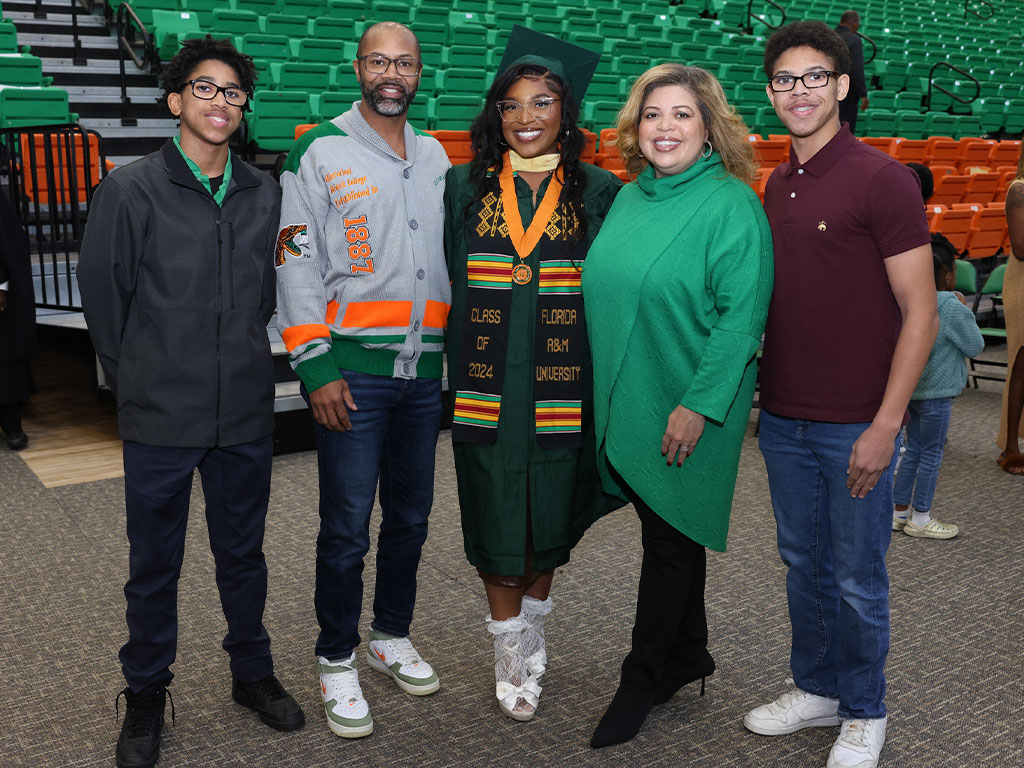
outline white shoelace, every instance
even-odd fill
[[[353,669],[343,671],[327,673],[322,675],[325,689],[324,696],[326,701],[333,700],[343,702],[364,698],[358,679],[358,671]]]
[[[869,734],[871,725],[869,720],[848,720],[844,722],[840,739],[844,746],[852,747],[863,750],[868,748]]]
[[[392,649],[400,664],[403,666],[419,663],[422,661],[415,649],[410,640],[407,638],[391,638],[385,641],[378,641],[385,643]]]
[[[776,701],[771,703],[769,707],[779,714],[785,714],[794,706],[812,695],[799,689],[795,689],[779,697]]]

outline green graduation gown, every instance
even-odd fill
[[[536,439],[534,412],[534,344],[539,266],[537,247],[526,260],[534,275],[527,285],[513,285],[508,333],[508,347],[496,441],[491,445],[453,441],[465,550],[470,563],[485,573],[507,576],[524,575],[525,566],[528,502],[534,550],[532,566],[536,572],[564,565],[569,559],[569,552],[595,520],[626,502],[603,492],[598,478],[593,430],[589,351],[584,355],[583,440],[581,448],[542,448]],[[453,372],[459,370],[467,303],[467,225],[466,206],[476,201],[476,192],[468,179],[469,165],[458,165],[448,171],[445,192],[445,248],[452,289],[452,303],[446,335],[450,398],[454,402]],[[588,244],[597,233],[621,183],[613,174],[585,163],[580,165],[587,178],[583,196]],[[529,228],[534,213],[533,194],[528,184],[517,176],[514,181],[523,228]],[[585,257],[586,249],[578,246],[571,254],[576,261]],[[538,189],[537,202],[543,199],[550,177]]]
[[[717,152],[678,174],[656,180],[650,167],[620,192],[586,260],[582,281],[593,358],[595,423],[602,483],[608,493],[622,493],[608,467],[613,467],[638,496],[668,523],[699,544],[724,552],[743,433],[748,423],[756,376],[755,354],[762,335],[773,284],[773,247],[768,221],[756,196],[747,185],[726,173]],[[680,467],[668,465],[660,450],[669,415],[680,404],[707,417],[705,429],[692,455]]]

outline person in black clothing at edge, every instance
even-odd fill
[[[177,638],[177,584],[182,564],[193,470],[198,468],[202,480],[211,548],[216,562],[216,580],[228,629],[222,645],[230,660],[233,700],[252,709],[268,727],[287,732],[304,726],[303,712],[274,676],[269,636],[262,622],[267,592],[267,569],[262,547],[271,481],[274,383],[266,325],[274,312],[276,284],[273,261],[280,207],[278,183],[230,154],[228,143],[248,107],[256,74],[252,59],[239,53],[229,41],[207,38],[188,40],[162,73],[168,108],[180,122],[180,133],[156,152],[114,172],[97,187],[80,252],[78,277],[87,324],[107,381],[116,399],[123,450],[130,576],[126,585],[128,640],[120,650],[127,709],[115,751],[118,768],[147,768],[156,764]]]
[[[30,363],[36,344],[35,306],[28,239],[15,210],[6,195],[0,192],[0,429],[9,448],[16,451],[23,450],[30,440],[22,428],[21,406],[35,389]]]
[[[848,123],[852,134],[856,135],[856,124],[859,110],[866,110],[869,104],[865,76],[864,66],[863,43],[857,32],[860,25],[860,17],[856,11],[848,10],[841,15],[839,24],[835,29],[850,50],[851,67],[850,72],[850,87],[847,96],[839,102],[839,121]]]

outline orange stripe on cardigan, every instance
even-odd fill
[[[368,301],[366,302],[349,302],[340,327],[355,328],[408,328],[412,310],[412,301]]]
[[[286,328],[281,331],[282,338],[285,344],[290,353],[297,347],[312,340],[321,338],[326,339],[330,339],[330,332],[328,326],[321,324],[306,324]]]
[[[425,308],[423,323],[423,327],[443,329],[447,328],[447,320],[450,309],[450,305],[446,303],[432,300],[427,300]]]

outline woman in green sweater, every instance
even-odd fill
[[[481,112],[471,127],[475,161],[449,170],[445,191],[445,248],[453,291],[446,345],[453,406],[452,435],[466,555],[482,578],[490,610],[487,627],[494,640],[496,693],[502,712],[521,722],[535,716],[546,661],[544,622],[552,607],[550,595],[554,568],[567,563],[571,549],[594,520],[626,502],[602,493],[597,473],[593,426],[590,364],[579,273],[589,246],[622,183],[612,174],[580,161],[585,140],[575,121],[598,55],[517,26]]]
[[[623,742],[636,735],[653,705],[667,701],[681,686],[712,673],[716,665],[708,651],[704,596],[706,549],[724,550],[742,439],[748,424],[756,376],[755,354],[763,331],[773,280],[772,242],[768,222],[749,182],[755,166],[744,122],[728,104],[719,81],[703,69],[663,63],[638,78],[618,118],[618,143],[628,170],[639,177],[620,192],[584,265],[583,285],[593,357],[595,425],[601,479],[605,492],[630,497],[640,518],[644,551],[631,649],[622,666],[621,684],[591,740],[593,748]]]

